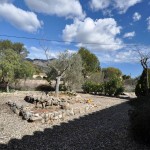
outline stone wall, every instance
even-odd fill
[[[84,99],[79,95],[73,92],[62,92],[59,97],[52,96],[54,95],[54,93],[50,93],[46,95],[47,94],[42,93],[38,93],[30,94],[27,93],[25,97],[19,96],[19,100],[15,99],[8,102],[7,103],[7,104],[13,112],[22,117],[22,119],[26,120],[30,122],[34,122],[36,121],[44,123],[50,123],[54,121],[60,120],[61,121],[73,116],[78,115],[78,116],[86,114],[92,110],[95,106],[91,103],[88,101]]]
[[[34,122],[36,121],[44,123],[50,123],[57,120],[65,120],[65,118],[68,118],[75,115],[82,115],[86,114],[91,111],[94,107],[94,105],[90,104],[75,104],[71,107],[67,109],[60,109],[56,111],[48,112],[42,112],[38,113],[30,110],[29,106],[28,105],[24,105],[15,103],[8,102],[7,104],[8,104],[13,112],[20,116],[22,116],[22,118],[30,122]]]

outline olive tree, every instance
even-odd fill
[[[56,84],[55,89],[56,96],[58,96],[59,92],[59,89],[60,81],[63,79],[71,90],[75,84],[80,82],[82,70],[82,62],[80,56],[78,54],[74,54],[67,51],[64,52],[59,54],[57,59],[55,59],[50,62],[49,63],[49,69],[48,74],[47,74],[50,79],[54,79],[56,80]]]
[[[64,81],[66,84],[68,90],[73,91],[71,90],[75,90],[82,87],[81,86],[83,80],[82,71],[83,69],[82,64],[82,60],[80,55],[75,53],[76,54],[70,54],[72,55],[70,60],[70,64],[71,64],[68,69],[67,69],[64,77]]]
[[[15,70],[19,67],[21,60],[18,54],[14,51],[10,49],[6,49],[8,50],[0,50],[0,64],[1,78],[1,82],[8,84],[6,86],[7,93],[8,91],[9,93],[9,84],[14,78],[15,74]]]

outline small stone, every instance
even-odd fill
[[[37,117],[41,116],[37,113],[32,115],[35,117]]]
[[[66,110],[68,116],[73,116],[74,114],[73,109],[69,109],[71,110]]]
[[[66,102],[62,102],[64,103],[60,103],[62,104],[60,105],[62,109],[65,109],[66,110],[70,108],[70,104]]]
[[[75,115],[80,114],[80,110],[81,109],[77,108],[73,110]]]
[[[28,112],[24,112],[23,114],[23,118],[26,120],[30,120],[28,119],[32,117],[32,113]]]
[[[42,117],[41,116],[35,117],[37,116],[33,116],[29,118],[29,121],[36,122],[43,120],[42,119]]]

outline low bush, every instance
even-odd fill
[[[124,87],[120,86],[122,87],[117,88],[114,95],[117,96],[118,96],[124,92]]]
[[[82,87],[83,91],[86,93],[102,94],[105,93],[103,94],[108,95],[113,96],[111,95],[117,96],[121,94],[122,92],[123,94],[124,89],[122,85],[122,83],[120,79],[118,79],[114,78],[116,79],[111,79],[111,80],[104,83],[98,84],[90,82],[85,82]]]
[[[86,93],[90,93],[92,90],[93,83],[91,82],[85,82],[82,86],[82,88],[85,94]]]
[[[97,84],[90,82],[85,82],[85,84],[83,84],[82,88],[85,93],[89,93],[102,94],[103,92],[103,84]]]
[[[67,91],[67,87],[63,84],[60,84],[59,87],[59,91]]]
[[[113,96],[111,95],[117,96],[123,93],[124,90],[123,85],[121,79],[117,78],[113,78],[108,81],[104,83],[104,91],[105,95],[106,95]]]
[[[40,85],[35,89],[38,91],[54,91],[55,90],[54,87],[53,87],[50,85]]]
[[[150,85],[150,69],[148,69],[148,76],[147,75],[147,70],[145,70],[147,69],[143,70],[142,75],[141,75],[139,80],[138,81],[135,89],[135,93],[137,97],[144,96],[148,95],[147,94],[147,87],[148,89],[147,84],[147,77],[148,77],[148,81],[149,83],[148,84]],[[150,93],[150,88],[148,92]]]

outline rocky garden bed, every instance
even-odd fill
[[[29,122],[37,122],[48,123],[53,123],[53,121],[60,120],[64,120],[68,117],[70,117],[76,115],[83,115],[89,112],[97,106],[96,104],[92,103],[92,101],[88,99],[83,99],[79,94],[67,92],[68,93],[64,92],[66,93],[61,93],[59,97],[55,97],[53,93],[44,94],[46,93],[40,93],[32,95],[28,95],[28,93],[25,97],[18,101],[19,100],[8,101],[7,103],[11,110],[18,115],[23,119],[28,121]]]

